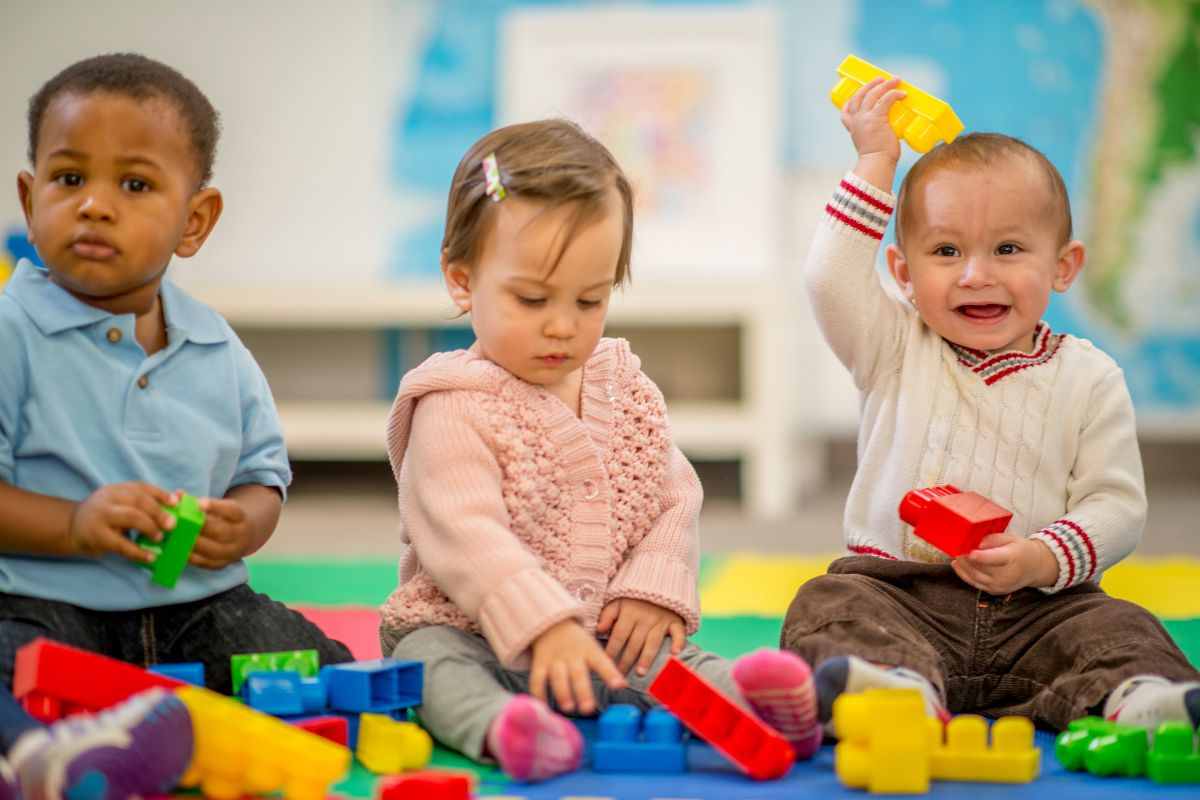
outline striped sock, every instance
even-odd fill
[[[842,692],[860,692],[870,688],[915,688],[920,690],[925,700],[927,713],[946,722],[950,716],[935,688],[925,677],[909,669],[876,665],[855,656],[840,656],[827,659],[820,664],[815,673],[815,679],[819,717],[824,724],[831,722],[833,703]]]
[[[529,695],[521,694],[513,697],[491,723],[487,736],[488,749],[509,777],[523,781],[538,781],[579,769],[583,754],[583,741],[579,732],[569,720],[554,712],[541,701]]]
[[[732,670],[732,676],[743,696],[758,716],[766,723],[777,730],[791,743],[798,759],[810,759],[819,748],[822,740],[822,731],[816,716],[816,700],[810,667],[803,659],[793,653],[777,650],[763,649],[737,659]]]

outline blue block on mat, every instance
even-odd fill
[[[329,707],[338,711],[357,712],[387,713],[420,705],[423,685],[423,663],[418,661],[401,661],[394,659],[385,658],[324,666],[320,671],[320,680],[327,689]]]
[[[200,662],[187,662],[185,663],[174,663],[156,664],[149,667],[148,671],[185,682],[196,686],[205,687],[205,677],[204,664]]]
[[[618,704],[610,707],[601,715],[598,727],[598,739],[591,744],[592,770],[601,773],[682,773],[688,768],[682,726],[676,717],[664,709],[652,709],[644,714],[635,706]]]
[[[260,671],[248,674],[241,688],[241,694],[247,705],[262,712],[274,715],[291,715],[310,714],[326,708],[326,691],[321,681],[314,678],[304,678],[297,672],[289,670],[268,672]]]

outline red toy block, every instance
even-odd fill
[[[918,536],[953,558],[966,554],[977,548],[981,540],[989,534],[1004,532],[1012,518],[1012,513],[975,492],[963,492],[952,484],[908,491],[900,503],[899,514],[902,520],[912,526]]]
[[[761,780],[777,778],[787,773],[795,758],[794,752],[789,744],[778,732],[732,702],[713,686],[675,658],[670,658],[649,688],[651,695],[676,716],[696,735],[705,740],[754,779]]]
[[[15,659],[13,693],[19,700],[32,695],[35,702],[49,709],[43,698],[50,698],[60,704],[59,713],[64,715],[71,711],[95,712],[112,706],[139,692],[154,687],[174,689],[188,684],[168,677],[151,673],[127,663],[40,637],[18,649]]]
[[[319,716],[290,721],[292,725],[322,737],[343,746],[347,746],[349,735],[349,726],[346,718],[337,716]]]
[[[473,789],[471,776],[459,773],[432,771],[411,773],[382,780],[377,784],[376,800],[464,800],[469,800]]]
[[[20,702],[26,712],[36,719],[44,723],[52,723],[66,716],[64,712],[63,703],[52,697],[36,692],[31,692],[20,698]]]

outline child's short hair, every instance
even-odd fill
[[[51,102],[61,95],[104,92],[127,96],[139,101],[158,97],[174,105],[186,127],[194,151],[199,186],[203,187],[211,179],[219,133],[219,116],[207,97],[188,79],[176,70],[162,63],[138,54],[122,53],[100,55],[85,59],[67,67],[44,84],[30,99],[28,110],[28,154],[31,163],[36,163],[38,138],[45,113]]]
[[[974,132],[946,144],[939,145],[921,157],[908,172],[901,186],[897,202],[896,225],[896,241],[901,247],[904,227],[912,216],[910,205],[912,195],[922,181],[937,170],[962,166],[978,168],[993,167],[1012,157],[1030,158],[1040,167],[1046,176],[1061,218],[1060,243],[1070,241],[1072,234],[1072,221],[1068,193],[1061,174],[1043,153],[1020,139],[1002,134]]]
[[[504,192],[510,195],[556,207],[572,203],[578,206],[563,242],[563,251],[579,226],[601,214],[609,191],[615,189],[623,204],[623,238],[614,281],[619,286],[629,280],[633,229],[633,197],[631,184],[608,149],[574,123],[560,118],[505,126],[484,136],[469,149],[456,168],[448,198],[445,230],[442,246],[444,259],[474,264],[493,218],[483,160],[494,154]]]

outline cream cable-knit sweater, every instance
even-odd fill
[[[1120,367],[1087,340],[1052,333],[1044,323],[1038,326],[1033,353],[1007,352],[993,355],[948,343],[925,325],[913,306],[885,292],[874,263],[894,204],[894,198],[850,172],[841,183],[820,224],[808,258],[806,276],[815,316],[836,356],[848,367],[861,394],[858,468],[846,503],[845,522],[846,547],[854,553],[927,561],[947,560],[898,519],[898,503],[909,489],[947,483],[985,495],[1015,514],[1007,531],[1044,540],[1059,562],[1059,578],[1049,592],[1101,577],[1100,573],[1129,554],[1140,540],[1146,516],[1145,488],[1132,404]]]
[[[382,607],[381,635],[387,653],[403,634],[425,625],[448,625],[483,634],[504,664],[525,664],[530,643],[553,624],[573,616],[593,631],[601,608],[614,598],[627,597],[650,601],[680,614],[692,634],[698,627],[698,519],[703,493],[694,469],[671,440],[664,400],[624,340],[603,339],[583,368],[581,419],[550,392],[521,380],[481,356],[476,349],[434,355],[403,378],[390,415],[387,434],[389,455],[398,486],[401,533],[409,547],[400,564],[399,586]]]

